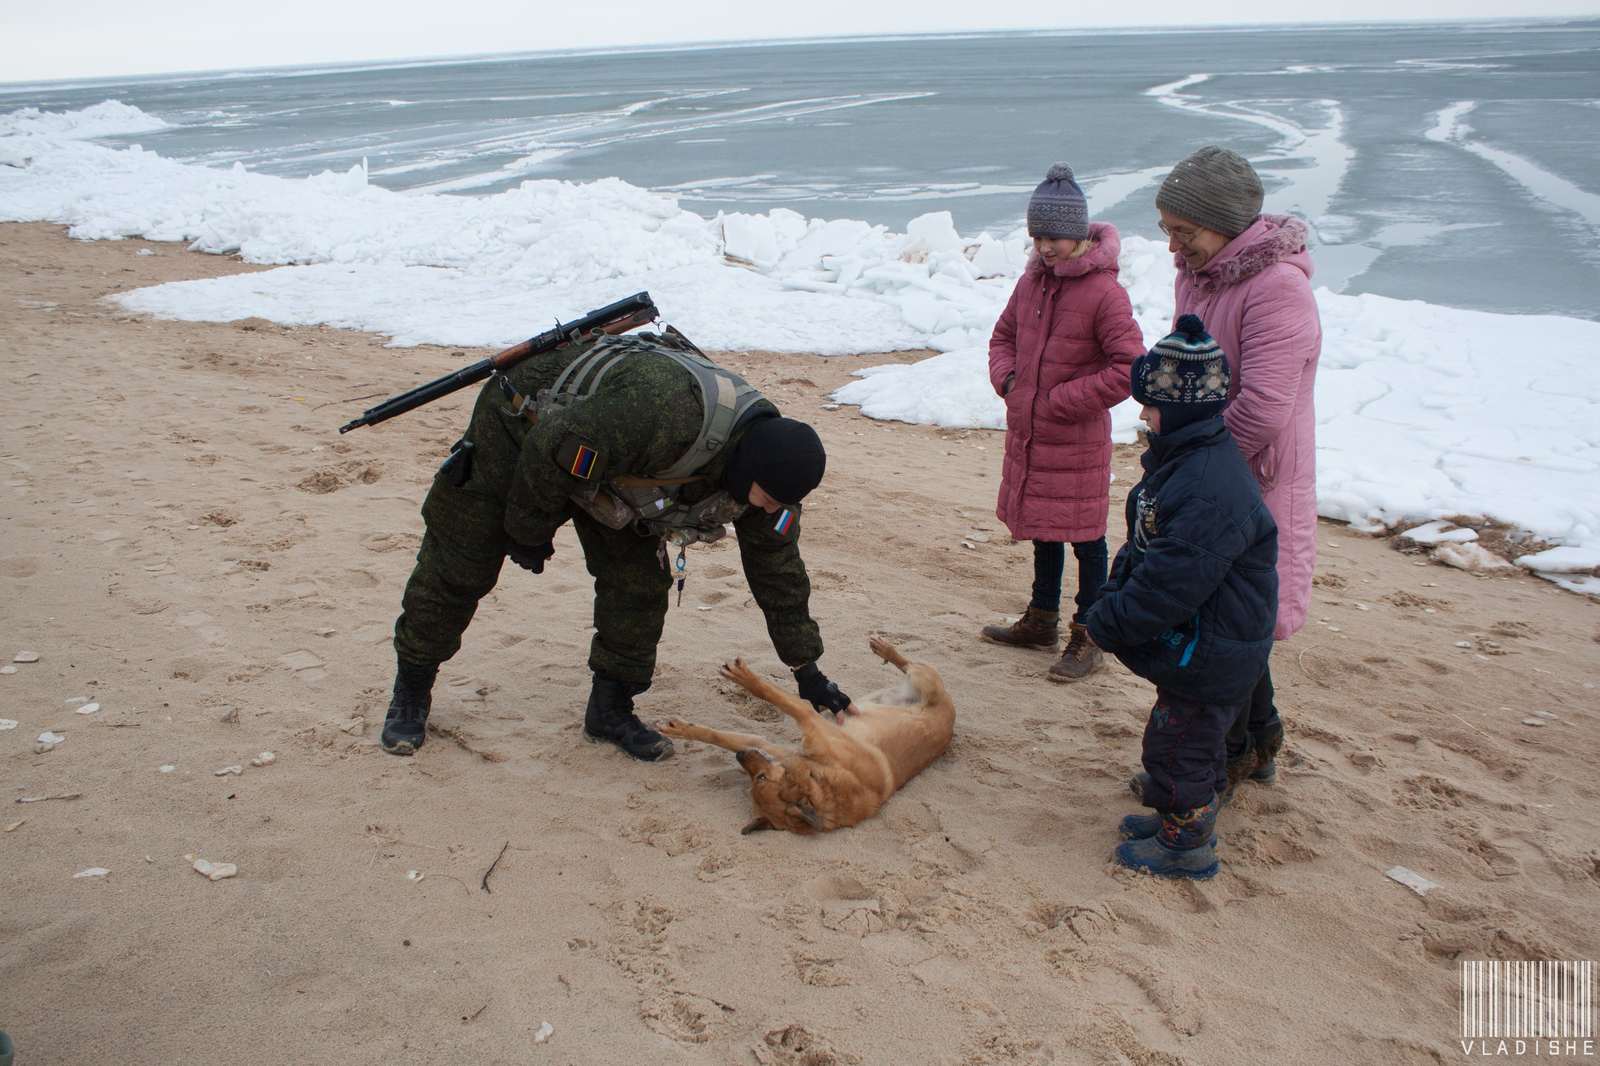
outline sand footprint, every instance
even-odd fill
[[[1415,810],[1452,810],[1462,808],[1465,799],[1473,798],[1445,779],[1429,774],[1416,774],[1395,788],[1396,805]]]
[[[380,480],[383,475],[382,467],[357,459],[318,468],[295,484],[303,492],[320,495],[337,491],[353,484],[371,484]]]
[[[766,1032],[761,1042],[749,1048],[758,1066],[854,1066],[862,1061],[859,1056],[836,1051],[825,1038],[799,1025],[792,1024]]]
[[[396,551],[416,552],[420,546],[421,538],[418,534],[407,532],[375,532],[362,537],[361,544],[366,550],[378,553],[384,553]]]
[[[1523,868],[1521,860],[1504,847],[1482,835],[1470,835],[1465,838],[1464,843],[1466,852],[1482,861],[1493,878],[1501,878],[1521,875]]]
[[[1112,960],[1112,966],[1134,983],[1156,1009],[1164,1021],[1175,1033],[1185,1036],[1197,1036],[1204,1028],[1204,1013],[1200,1005],[1195,986],[1191,983],[1128,955],[1117,955]]]
[[[679,1042],[697,1044],[709,1042],[715,1036],[713,1024],[724,1012],[731,1013],[731,1008],[727,1008],[706,997],[691,993],[668,991],[659,994],[640,1007],[640,1016],[653,1031]]]
[[[839,969],[838,965],[842,960],[837,957],[823,957],[795,951],[790,951],[790,960],[796,975],[802,984],[814,987],[842,987],[851,984],[850,978]]]

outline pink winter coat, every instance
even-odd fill
[[[989,366],[992,386],[1006,401],[1007,429],[997,515],[1016,539],[1079,542],[1101,539],[1107,531],[1111,446],[1109,409],[1130,395],[1130,363],[1144,351],[1141,333],[1132,316],[1130,300],[1117,278],[1120,237],[1112,225],[1092,222],[1089,232],[1093,245],[1083,256],[1046,266],[1041,258],[1032,256],[994,330],[990,343]],[[1005,379],[1015,373],[1012,391],[1005,393]]]
[[[1306,248],[1307,227],[1295,217],[1263,215],[1195,273],[1188,270],[1179,254],[1175,316],[1196,313],[1227,355],[1232,373],[1231,402],[1223,417],[1257,479],[1278,528],[1279,607],[1274,638],[1285,639],[1300,629],[1307,617],[1316,553],[1315,425],[1313,391],[1321,344],[1320,316],[1309,281],[1314,269]]]

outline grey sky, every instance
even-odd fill
[[[1282,0],[1232,0],[1226,7],[1183,0],[1144,0],[1102,8],[1104,15],[1080,15],[1066,5],[1039,4],[1038,0],[812,0],[788,4],[734,4],[712,0],[585,0],[579,3],[519,3],[512,0],[210,0],[59,0],[50,4],[11,0],[0,6],[0,79],[7,82],[410,57],[679,42],[884,33],[919,33],[987,29],[1064,29],[1100,26],[1172,26],[1256,22],[1495,18],[1600,15],[1600,0],[1329,0],[1312,8],[1296,8]]]

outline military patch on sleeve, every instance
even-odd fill
[[[778,512],[773,524],[773,530],[779,537],[787,537],[794,525],[794,512],[789,508],[784,508]]]
[[[605,466],[604,458],[592,446],[574,437],[568,437],[559,448],[556,457],[557,462],[563,471],[573,477],[588,481],[597,480],[602,476]]]

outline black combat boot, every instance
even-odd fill
[[[649,685],[625,682],[596,674],[586,708],[584,730],[589,739],[610,742],[632,757],[645,761],[658,761],[672,755],[674,748],[671,740],[643,723],[633,712],[633,697],[647,689]]]
[[[438,664],[418,664],[400,660],[397,675],[380,742],[383,750],[396,755],[412,755],[425,742],[427,720],[431,707],[431,689],[438,671]]]

